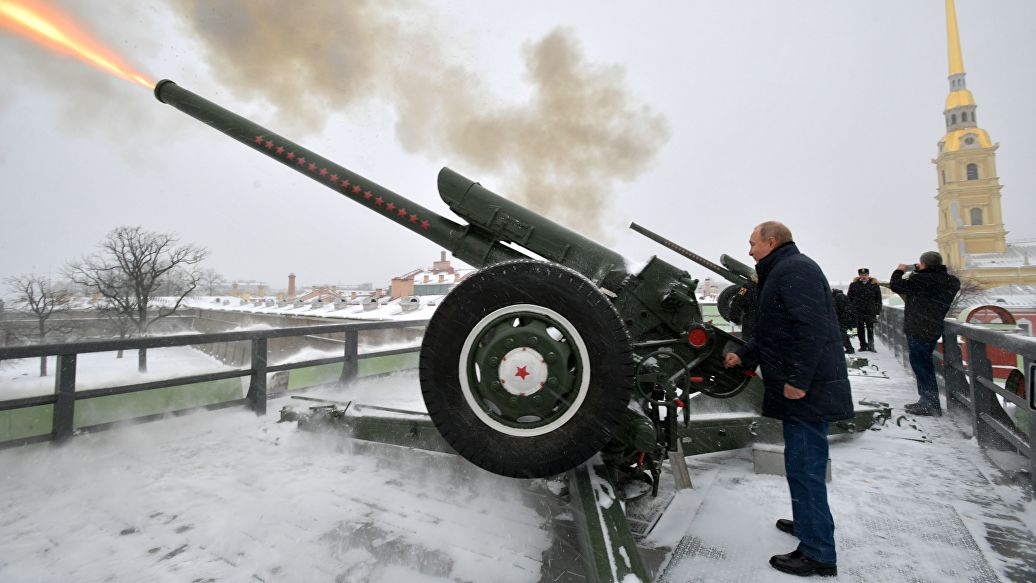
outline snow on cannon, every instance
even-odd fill
[[[696,282],[687,272],[654,257],[634,274],[619,254],[500,196],[446,167],[438,174],[438,190],[445,204],[466,223],[455,222],[164,79],[154,88],[158,99],[443,247],[480,270],[457,285],[438,306],[427,327],[420,352],[420,386],[429,415],[440,434],[458,453],[481,468],[506,476],[527,478],[552,476],[569,470],[600,452],[617,478],[650,472],[656,483],[664,458],[678,449],[677,410],[695,392],[721,398],[736,395],[750,380],[749,372],[723,368],[723,353],[741,340],[704,322],[695,295]]]

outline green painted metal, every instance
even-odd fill
[[[41,405],[27,408],[0,411],[0,443],[45,435],[52,433],[54,405]]]
[[[234,378],[132,393],[78,400],[75,408],[74,427],[80,428],[203,406],[217,404],[242,398],[244,391],[241,380]]]
[[[309,431],[335,431],[356,439],[452,454],[456,453],[441,436],[427,415],[418,412],[398,413],[367,405],[347,403],[343,407],[338,404],[312,407],[309,411],[298,414],[299,429]]]
[[[404,370],[418,369],[419,353],[415,351],[410,353],[383,356],[360,359],[358,376],[361,378],[389,373]]]
[[[749,447],[755,443],[783,443],[782,421],[775,419],[750,414],[741,416],[724,415],[715,417],[691,418],[689,425],[680,424],[678,432],[686,455],[690,456]],[[829,431],[830,435],[853,433],[870,429],[878,419],[884,416],[885,411],[876,408],[857,409],[853,419],[841,422],[831,423]]]
[[[465,363],[470,384],[480,400],[494,404],[496,411],[488,412],[494,419],[504,425],[525,429],[553,423],[569,411],[570,404],[561,397],[574,389],[583,374],[581,361],[576,354],[575,343],[564,335],[565,327],[542,314],[525,312],[519,310],[506,313],[487,325],[473,341],[473,346],[480,346]],[[530,395],[512,393],[506,386],[507,379],[500,376],[500,367],[519,350],[528,355],[533,350],[540,355],[547,368],[547,378],[542,389]],[[541,420],[537,423],[517,423],[511,420],[534,416]],[[557,330],[558,339],[553,338],[548,329]],[[516,319],[521,321],[521,325],[514,325]]]
[[[575,516],[581,552],[583,556],[587,580],[594,582],[620,582],[624,583],[649,582],[651,577],[643,561],[626,519],[625,510],[608,475],[608,469],[596,455],[590,461],[570,470],[567,474],[572,509]]]

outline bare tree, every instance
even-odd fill
[[[99,304],[103,309],[128,319],[135,334],[143,337],[155,322],[172,314],[181,306],[183,299],[193,292],[201,280],[201,273],[195,267],[208,254],[206,249],[192,245],[177,246],[178,238],[172,234],[147,231],[140,227],[121,226],[111,231],[99,245],[99,252],[68,265],[67,272],[70,279],[77,284],[87,286],[101,297]],[[142,348],[138,353],[138,371],[147,371],[147,350]],[[163,287],[172,295],[161,302],[154,301]]]
[[[950,308],[950,315],[959,314],[964,308],[969,307],[975,297],[980,295],[985,290],[977,279],[968,277],[960,277],[960,289],[957,295],[953,301]]]
[[[53,282],[50,278],[34,274],[29,274],[7,278],[5,283],[15,295],[15,305],[33,316],[37,322],[35,338],[39,343],[44,343],[48,335],[61,329],[49,321],[53,315],[68,312],[73,295],[64,287]],[[47,376],[47,359],[44,355],[40,361],[40,377]]]
[[[202,281],[202,286],[207,290],[207,295],[211,296],[215,295],[215,291],[227,282],[223,275],[210,268],[206,268],[201,271]]]

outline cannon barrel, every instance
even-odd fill
[[[717,264],[642,226],[634,222],[630,224],[629,228],[635,231],[716,273],[736,285],[744,285],[755,280],[754,270],[726,255],[722,256],[721,260],[726,267]]]
[[[600,285],[609,274],[624,275],[625,263],[619,254],[498,195],[448,168],[441,169],[438,179],[440,195],[453,211],[471,223],[465,225],[450,220],[263,127],[199,96],[168,80],[161,80],[154,89],[156,98],[261,153],[278,161],[445,248],[461,260],[476,267],[483,267],[505,261],[530,257],[502,243],[512,242],[540,256],[578,271]]]
[[[171,106],[263,154],[307,176],[408,229],[415,232],[447,249],[460,259],[474,266],[483,266],[526,256],[462,225],[441,216],[391,190],[345,168],[251,121],[225,109],[183,88],[169,80],[162,80],[155,87],[154,94],[158,100]]]

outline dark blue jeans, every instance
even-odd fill
[[[800,541],[798,550],[809,558],[822,563],[836,564],[836,554],[834,536],[834,524],[828,503],[825,478],[828,459],[828,422],[805,422],[784,420],[783,425],[785,448],[785,467],[792,503],[794,530]]]
[[[916,378],[920,403],[923,407],[937,409],[941,408],[932,355],[936,347],[937,341],[931,342],[908,336],[909,360]]]

